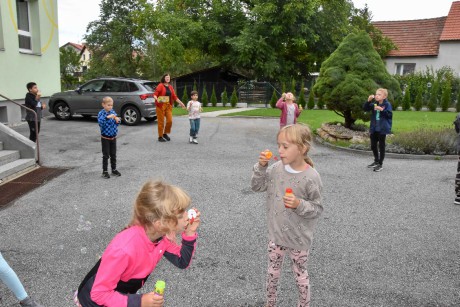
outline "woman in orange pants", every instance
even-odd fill
[[[156,87],[154,94],[158,124],[158,141],[163,142],[170,141],[170,138],[168,134],[170,134],[172,125],[172,109],[174,101],[180,104],[183,109],[187,108],[182,102],[176,95],[172,85],[169,84],[171,79],[169,74],[164,74],[161,79],[161,83]],[[166,118],[166,125],[165,122],[165,116]]]

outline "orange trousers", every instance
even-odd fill
[[[169,103],[162,103],[161,105],[156,107],[157,120],[158,124],[158,137],[162,137],[164,133],[165,134],[169,134],[171,133],[172,121],[172,105]],[[166,119],[166,125],[165,122],[165,117]]]

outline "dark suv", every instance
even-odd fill
[[[110,77],[92,79],[75,90],[57,93],[51,96],[49,102],[49,110],[54,113],[55,117],[60,120],[68,120],[74,115],[81,115],[85,117],[95,116],[102,108],[101,101],[106,96],[110,96],[114,102],[114,109],[117,115],[121,117],[123,123],[130,126],[138,124],[143,116],[148,121],[152,121],[156,120],[156,110],[153,95],[155,88],[158,83],[152,81],[128,78]]]

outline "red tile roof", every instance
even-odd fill
[[[460,1],[455,1],[457,2],[453,2],[449,13],[445,22],[445,25],[442,34],[440,38],[441,41],[460,40]]]
[[[439,17],[439,18],[399,21],[387,21],[373,22],[372,24],[382,31],[383,34],[391,39],[399,49],[397,50],[393,50],[389,52],[388,56],[434,56],[438,55],[439,47],[439,42],[444,26],[447,17]]]

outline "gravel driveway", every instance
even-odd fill
[[[188,270],[179,270],[164,260],[150,277],[142,291],[151,291],[156,280],[166,280],[166,306],[182,307],[207,306],[263,306],[267,235],[264,205],[265,194],[251,192],[249,185],[252,165],[257,162],[258,152],[267,148],[277,153],[275,136],[278,126],[278,119],[203,118],[198,145],[188,144],[188,118],[174,117],[172,142],[157,143],[156,123],[143,122],[137,127],[121,126],[118,142],[118,168],[123,176],[106,180],[101,178],[101,149],[96,119],[77,119],[63,123],[50,117],[42,122],[41,147],[43,165],[50,167],[70,167],[69,171],[24,196],[0,212],[0,251],[17,273],[31,296],[47,306],[73,306],[71,296],[84,276],[97,260],[112,237],[126,225],[130,218],[133,200],[142,184],[150,178],[162,178],[185,189],[192,197],[194,205],[202,211],[203,222],[199,234],[199,242],[194,261]],[[311,154],[323,181],[324,211],[319,224],[310,257],[309,270],[312,288],[312,306],[364,306],[460,306],[460,207],[453,204],[456,161],[386,159],[383,172],[375,173],[365,167],[373,160],[370,156],[340,151],[317,145]],[[279,307],[296,306],[297,289],[286,260],[279,293]],[[1,306],[17,306],[13,295],[0,283]],[[27,124],[14,128],[27,135]]]

